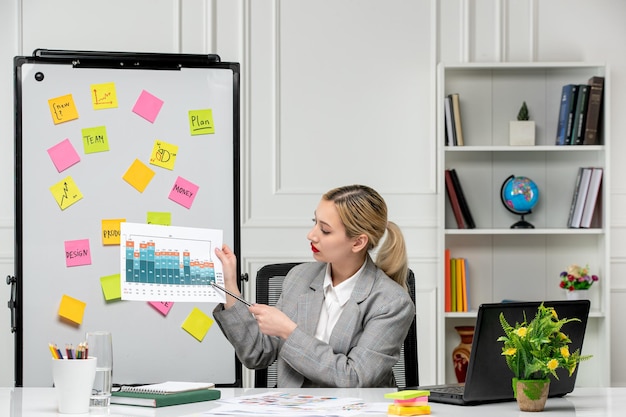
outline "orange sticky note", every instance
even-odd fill
[[[48,101],[49,106],[53,121],[55,125],[61,123],[77,119],[78,115],[77,109],[73,100],[72,94],[68,94],[66,95],[50,99]]]
[[[61,301],[58,313],[60,316],[77,324],[81,324],[83,319],[86,303],[79,300],[71,297],[67,295],[63,295]]]
[[[110,83],[92,84],[90,87],[91,91],[92,103],[94,110],[114,108],[118,108],[118,103],[116,93],[115,83],[109,82]]]
[[[106,301],[121,299],[121,289],[120,274],[112,274],[114,275],[104,276],[100,277],[100,281],[103,294]]]
[[[173,170],[175,163],[178,150],[178,146],[159,140],[155,140],[151,155],[149,160],[150,164],[154,165],[171,170]]]
[[[73,204],[82,199],[83,196],[79,189],[70,175],[62,180],[50,187],[50,190],[60,208],[64,210]]]
[[[199,309],[194,307],[190,313],[185,320],[181,327],[196,339],[201,342],[212,325],[213,324],[213,320]]]
[[[101,223],[102,231],[102,245],[120,245],[121,228],[120,223],[126,221],[126,219],[102,219]]]
[[[155,172],[146,165],[137,159],[135,160],[123,176],[123,179],[132,186],[139,192],[143,192],[147,186],[154,176]]]

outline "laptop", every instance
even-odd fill
[[[541,302],[507,302],[483,304],[479,306],[465,384],[422,386],[416,388],[430,391],[429,402],[462,405],[473,405],[492,402],[514,401],[512,385],[513,374],[501,354],[503,343],[496,340],[504,334],[498,317],[502,311],[506,319],[511,325],[523,322],[525,311],[528,322],[533,319]],[[569,346],[572,352],[582,348],[590,306],[589,300],[573,300],[571,301],[546,301],[543,305],[555,308],[559,318],[580,318],[580,322],[574,321],[564,325],[562,331],[569,336],[572,342]],[[563,396],[573,391],[578,370],[578,365],[574,373],[570,378],[566,369],[557,369],[558,380],[551,376],[549,397]]]

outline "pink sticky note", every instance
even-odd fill
[[[199,186],[192,183],[179,176],[174,184],[168,197],[171,200],[189,209],[191,206],[196,196]]]
[[[136,102],[132,110],[135,113],[152,123],[154,122],[164,102],[163,101],[144,90],[143,90]]]
[[[66,266],[69,267],[85,265],[91,265],[91,255],[90,250],[89,239],[83,239],[77,240],[65,241],[65,252]]]
[[[167,316],[174,303],[172,302],[149,302],[150,305],[158,311],[164,316]]]
[[[50,157],[58,172],[61,172],[80,161],[80,157],[71,143],[69,139],[65,139],[47,150]]]

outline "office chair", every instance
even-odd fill
[[[393,368],[394,375],[399,389],[418,386],[419,382],[418,363],[416,319],[414,317],[401,349],[400,358]],[[280,263],[267,265],[258,270],[256,277],[256,302],[275,306],[282,291],[282,284],[285,277],[290,270],[300,263]],[[277,364],[275,362],[266,369],[255,370],[255,388],[269,388],[277,386]],[[411,298],[415,304],[415,279],[413,271],[409,269],[407,280],[407,285]]]

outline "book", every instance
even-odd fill
[[[584,131],[583,140],[583,145],[596,145],[601,143],[599,136],[601,132],[601,119],[603,98],[604,82],[604,77],[598,76],[594,76],[589,79],[588,83],[590,87],[587,109],[586,123]]]
[[[583,210],[580,227],[583,228],[590,228],[596,205],[602,181],[603,169],[595,167],[597,168],[592,168],[592,172],[586,198]]]
[[[455,258],[450,258],[450,286],[451,292],[450,290],[451,298],[450,296],[451,308],[451,312],[457,312],[457,298],[456,275],[456,262]]]
[[[202,389],[208,389],[216,387],[213,383],[205,382],[170,381],[160,383],[134,386],[124,386],[119,390],[122,392],[137,392],[144,393],[167,394],[177,393]]]
[[[445,182],[448,199],[451,205],[452,209],[457,225],[458,229],[466,229],[465,224],[462,213],[455,187],[454,186],[450,170],[445,170]]]
[[[464,312],[463,302],[464,296],[463,286],[462,259],[460,258],[455,258],[456,270],[455,278],[456,278],[456,312]]]
[[[580,228],[581,220],[587,194],[591,178],[592,168],[584,167],[582,173],[580,182],[577,191],[577,195],[573,214],[570,222],[568,226],[571,228]]]
[[[457,146],[456,134],[454,124],[454,120],[452,106],[452,99],[450,96],[446,96],[444,100],[444,111],[446,130],[446,136],[447,140],[446,145],[449,146]]]
[[[445,293],[444,291],[445,312],[450,312],[451,310],[450,277],[450,259],[451,255],[449,249],[445,249],[444,256],[444,260],[445,280],[444,285]]]
[[[570,143],[572,145],[582,145],[583,143],[584,134],[586,121],[586,117],[590,86],[588,85],[579,85],[578,97],[577,98],[576,110],[574,116],[574,121]]]
[[[580,184],[582,176],[582,172],[584,171],[584,167],[579,167],[577,174],[573,191],[572,196],[572,202],[571,202],[569,214],[567,222],[567,228],[571,224],[576,206],[576,201],[577,201]]]
[[[463,136],[461,119],[460,102],[460,98],[458,93],[451,94],[452,104],[453,125],[454,125],[456,137],[456,142],[457,146],[464,146],[464,140]]]
[[[466,228],[473,229],[476,227],[474,220],[466,200],[459,178],[455,169],[450,169],[451,178],[453,183],[454,187],[464,220],[465,220]]]
[[[571,138],[571,135],[573,123],[573,118],[575,109],[578,85],[574,84],[567,84],[562,87],[561,99],[558,122],[557,126],[556,145],[566,145],[568,142],[568,137]]]
[[[156,393],[117,391],[113,392],[110,400],[111,404],[131,405],[149,407],[161,407],[205,401],[215,400],[220,398],[221,392],[215,389],[196,389],[194,390],[160,394]]]

